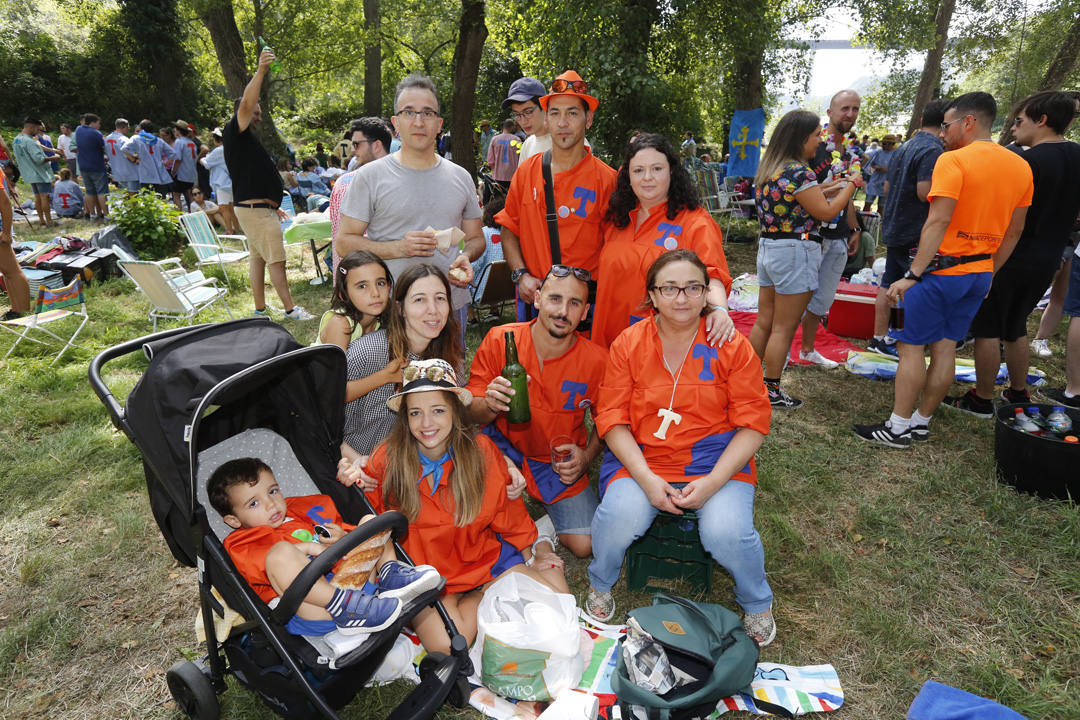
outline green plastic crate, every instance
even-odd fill
[[[650,584],[654,580],[682,580],[709,593],[711,589],[711,584],[714,562],[700,543],[698,527],[698,517],[695,512],[689,511],[680,516],[664,512],[659,513],[647,533],[632,544],[627,553],[627,584],[630,590],[670,590],[667,586]]]

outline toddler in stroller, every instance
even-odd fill
[[[357,527],[343,522],[330,496],[316,495],[286,498],[269,466],[258,458],[241,458],[226,462],[212,473],[206,487],[210,502],[233,532],[228,535],[224,545],[235,566],[264,601],[270,604],[285,591],[313,558]],[[324,635],[338,629],[345,635],[383,630],[397,620],[404,602],[442,585],[438,572],[428,564],[414,568],[397,561],[391,545],[386,544],[387,532],[366,542],[333,566],[334,581],[319,577],[285,628],[296,635]],[[377,589],[368,580],[368,574],[377,566]],[[375,517],[369,514],[360,519],[360,524]]]
[[[412,562],[396,542],[409,528],[401,513],[382,513],[361,524],[362,517],[375,513],[361,493],[335,482],[344,422],[345,356],[337,346],[302,347],[285,328],[262,317],[165,331],[109,348],[93,359],[89,371],[91,386],[108,410],[113,423],[131,439],[142,455],[151,510],[173,557],[182,564],[198,569],[199,600],[207,652],[202,659],[177,662],[166,675],[170,691],[185,715],[212,720],[219,716],[218,695],[225,692],[227,675],[256,693],[275,713],[288,718],[335,717],[376,674],[398,639],[400,629],[422,612],[434,612],[442,619],[452,640],[449,654],[428,653],[418,667],[419,683],[387,716],[394,720],[429,718],[447,700],[460,707],[469,701],[467,678],[472,671],[466,643],[439,600],[439,590],[434,588],[411,598],[399,597],[400,613],[383,629],[359,634],[290,632],[288,626],[312,590],[341,558],[371,538],[389,533],[401,561]],[[271,607],[234,564],[223,544],[233,532],[250,532],[230,526],[208,498],[207,484],[212,470],[238,458],[260,458],[269,466],[285,497],[328,495],[337,513],[329,519],[359,524],[308,561]],[[150,361],[122,406],[102,377],[106,364],[138,353]]]

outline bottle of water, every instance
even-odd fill
[[[1050,427],[1056,433],[1063,435],[1067,433],[1072,429],[1073,423],[1063,406],[1054,406],[1047,420]]]
[[[1028,409],[1027,414],[1030,420],[1041,430],[1049,430],[1050,426],[1042,415],[1040,409],[1036,406],[1030,406]]]
[[[1015,408],[1014,413],[1014,420],[1013,424],[1015,428],[1023,432],[1031,434],[1040,434],[1041,430],[1024,411],[1022,408]]]

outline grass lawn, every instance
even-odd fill
[[[761,659],[797,665],[831,663],[837,668],[847,697],[837,719],[901,718],[923,681],[931,678],[999,700],[1032,719],[1080,718],[1080,509],[1019,494],[995,480],[991,423],[943,409],[934,417],[932,441],[905,452],[870,447],[850,434],[850,424],[887,417],[892,383],[869,381],[839,370],[792,368],[784,385],[807,403],[796,412],[778,413],[759,457],[757,524],[763,535],[779,633]],[[63,718],[177,718],[163,672],[178,659],[198,656],[193,624],[197,603],[195,572],[174,562],[149,512],[139,453],[111,424],[87,382],[87,363],[99,350],[150,332],[146,303],[128,281],[113,280],[86,290],[91,319],[76,347],[50,369],[51,353],[25,343],[0,366],[0,618],[0,717],[26,717],[44,712]],[[307,284],[314,275],[310,255],[301,270],[294,250],[288,266],[295,300],[318,315],[328,304],[328,287]],[[364,693],[342,713],[347,718],[383,716],[409,689],[401,683]],[[244,719],[270,715],[259,700],[233,683],[222,699],[222,717]],[[244,267],[230,270],[229,305],[237,316],[250,315],[252,304]],[[138,378],[145,363],[132,358],[112,364],[108,380],[122,398]],[[1054,384],[1063,384],[1063,334],[1052,339],[1053,358],[1036,362]],[[755,245],[732,243],[726,247],[733,272],[753,271]],[[717,569],[710,600],[735,608],[729,576]],[[629,593],[622,582],[615,590],[620,612],[650,602],[648,593]],[[567,558],[569,581],[582,598],[587,585],[584,562]],[[312,341],[317,323],[284,323],[303,343]],[[89,236],[92,229],[84,222],[67,222],[62,233]],[[479,717],[474,711],[446,708],[439,717]],[[199,319],[210,322],[228,318],[217,308]],[[27,233],[23,222],[18,236],[41,238],[46,232]],[[0,355],[10,347],[10,336],[2,337]],[[692,588],[676,585],[675,590],[694,597]]]

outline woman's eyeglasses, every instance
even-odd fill
[[[699,299],[704,293],[707,287],[702,284],[691,284],[683,287],[673,285],[653,286],[648,289],[658,291],[664,298],[673,299],[677,297],[680,293],[684,293],[689,299]]]

